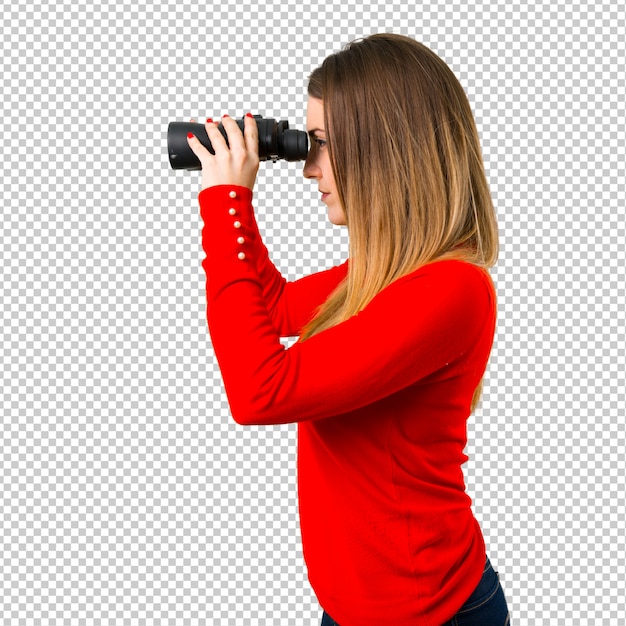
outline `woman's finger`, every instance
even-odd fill
[[[228,144],[231,150],[245,150],[245,145],[244,138],[241,129],[235,120],[228,115],[224,115],[222,119],[222,125],[226,133],[228,140]]]
[[[226,140],[222,134],[218,129],[218,122],[214,122],[211,118],[208,118],[205,125],[205,128],[210,141],[214,152],[221,150],[228,149],[228,146]]]
[[[251,113],[247,113],[244,119],[244,138],[246,147],[249,152],[258,158],[259,147],[258,134],[258,129],[256,120]]]
[[[196,155],[202,164],[211,156],[210,152],[206,148],[195,135],[190,131],[187,136],[189,146],[194,154]]]

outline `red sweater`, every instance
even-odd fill
[[[378,294],[359,315],[286,349],[279,337],[295,336],[346,274],[347,264],[288,283],[270,261],[254,218],[250,189],[222,186],[203,190],[199,196],[203,227],[209,328],[234,420],[243,425],[298,422],[298,476],[301,534],[309,579],[321,605],[342,626],[439,626],[455,613],[475,588],[482,574],[486,549],[465,488],[461,466],[465,461],[466,425],[473,393],[484,372],[494,337],[496,306],[493,286],[487,272],[461,261],[441,261],[427,265],[398,280]]]

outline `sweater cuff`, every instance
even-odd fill
[[[203,220],[202,243],[206,256],[203,265],[207,275],[207,291],[213,294],[222,287],[238,279],[259,281],[256,269],[255,254],[256,225],[252,205],[253,192],[249,188],[232,185],[219,185],[202,190],[198,196],[201,216]]]

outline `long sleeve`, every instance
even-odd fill
[[[204,190],[198,198],[204,223],[203,244],[206,255],[203,265],[207,275],[207,305],[209,329],[234,419],[240,424],[275,424],[320,419],[352,411],[388,396],[458,362],[484,334],[485,325],[493,327],[494,304],[488,278],[484,272],[468,264],[457,262],[438,263],[397,281],[382,292],[358,315],[287,349],[280,342],[280,333],[268,312],[254,244],[256,229],[249,190],[223,186]]]
[[[254,260],[260,283],[266,308],[274,326],[281,337],[291,337],[299,335],[302,328],[311,318],[315,312],[347,274],[347,262],[324,271],[314,273],[292,282],[287,281],[277,269],[271,260],[258,228],[254,212],[249,210],[246,214],[246,224],[249,234],[245,244],[245,254]],[[241,200],[245,202],[252,198],[252,191],[241,187],[238,191]],[[206,203],[212,203],[212,193]]]

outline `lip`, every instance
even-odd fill
[[[325,201],[328,196],[330,195],[329,192],[320,192],[322,193],[321,198],[322,201]]]

